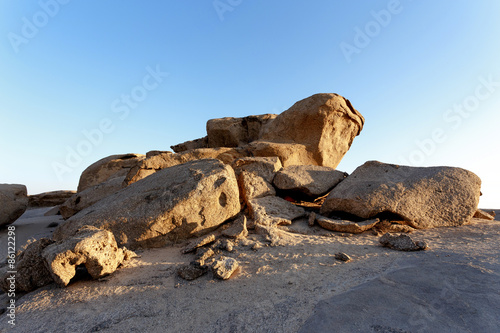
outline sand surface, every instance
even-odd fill
[[[411,253],[393,251],[378,245],[379,237],[369,232],[348,237],[306,225],[306,221],[298,221],[281,233],[279,246],[267,246],[262,236],[250,233],[248,244],[240,244],[234,252],[225,254],[237,259],[242,266],[229,281],[216,280],[210,273],[192,282],[184,281],[175,274],[178,267],[193,260],[194,255],[181,254],[182,244],[166,248],[145,250],[112,275],[98,281],[83,279],[72,283],[66,289],[50,285],[24,295],[17,300],[16,326],[9,325],[5,313],[0,316],[0,332],[297,332],[500,332],[500,221],[475,220],[470,226],[415,231],[411,238],[428,241],[431,250]],[[40,217],[46,209],[29,211],[15,223],[19,245],[31,237],[49,236],[52,229],[46,226],[52,222],[60,222],[59,216]],[[346,263],[336,260],[333,255],[340,251],[347,253],[354,259]],[[256,240],[265,246],[255,251],[250,248]],[[6,231],[2,229],[0,236],[2,247],[5,243]],[[0,298],[3,305],[8,295],[2,294]]]

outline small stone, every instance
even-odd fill
[[[259,242],[257,240],[251,248],[253,251],[257,251],[258,249],[262,248],[262,244]]]
[[[478,209],[475,213],[473,217],[476,218],[489,220],[493,220],[495,219],[495,215],[493,215],[482,210]]]
[[[390,233],[386,233],[380,238],[379,242],[384,246],[395,250],[402,251],[412,251],[427,250],[429,247],[425,241],[420,241],[414,242],[411,237],[405,234],[401,234],[397,236],[395,235],[391,235]]]
[[[336,253],[335,256],[336,259],[341,261],[348,262],[352,260],[352,258],[348,255],[342,252],[338,252],[340,253]]]
[[[195,251],[198,248],[211,243],[215,242],[216,236],[213,234],[207,236],[200,239],[197,239],[188,244],[182,251],[184,254]]]
[[[325,229],[333,231],[341,232],[354,233],[361,233],[374,227],[378,223],[381,221],[377,218],[360,222],[356,222],[345,220],[340,220],[332,219],[321,216],[318,215],[316,219],[319,225]]]
[[[47,224],[47,228],[53,228],[58,226],[60,224],[56,222],[54,222],[50,223],[48,226]]]
[[[308,221],[308,225],[312,227],[313,226],[315,225],[316,219],[316,214],[315,212],[311,212],[309,215]]]
[[[193,264],[188,264],[180,267],[177,271],[178,276],[179,276],[184,279],[190,281],[194,280],[202,276],[207,273],[207,269]]]
[[[213,270],[214,276],[220,279],[225,280],[229,279],[235,271],[239,266],[238,262],[233,258],[225,257],[221,257],[220,259],[215,262],[212,268]]]

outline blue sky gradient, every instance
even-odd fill
[[[205,122],[211,118],[282,112],[299,100],[319,92],[335,92],[347,97],[366,119],[365,127],[337,169],[350,172],[368,160],[423,166],[444,165],[463,167],[477,173],[483,180],[481,207],[499,208],[500,204],[500,181],[496,165],[499,140],[500,72],[500,26],[498,1],[394,1],[249,1],[245,0],[195,1],[90,1],[62,0],[21,1],[7,0],[0,3],[0,172],[0,183],[26,183],[30,194],[59,189],[76,189],[80,174],[88,165],[105,156],[121,153],[145,153],[150,150],[169,150],[170,145],[205,136]],[[79,149],[86,152],[67,164],[68,156]],[[123,99],[125,95],[135,96],[128,105]],[[150,73],[162,72],[157,80]]]

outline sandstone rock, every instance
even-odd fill
[[[83,225],[93,225],[97,227],[112,231],[119,245],[132,248],[141,247],[160,247],[174,242],[192,237],[198,237],[211,231],[216,227],[239,213],[240,209],[238,188],[233,169],[219,161],[214,159],[194,161],[164,169],[105,198],[78,213],[57,228],[54,234],[55,240],[60,240],[72,235]]]
[[[337,220],[328,218],[323,216],[317,215],[316,220],[320,226],[325,229],[338,232],[353,233],[361,233],[374,227],[378,223],[381,221],[377,218],[360,222],[356,222],[345,220]]]
[[[180,267],[177,271],[177,274],[182,278],[186,280],[191,281],[196,279],[202,276],[207,273],[208,270],[205,268],[197,265],[191,264],[187,264],[189,265],[184,265]]]
[[[78,231],[74,236],[61,242],[55,243],[48,246],[42,251],[42,255],[55,282],[65,287],[75,275],[76,267],[83,264],[92,278],[97,279],[114,272],[123,261],[125,257],[123,249],[119,249],[112,233],[108,231],[89,226],[85,226]]]
[[[381,237],[379,241],[383,246],[388,247],[395,250],[402,251],[416,251],[429,249],[427,243],[423,241],[414,242],[410,236],[405,234],[401,234],[397,236],[395,235],[391,235],[390,233],[386,233]]]
[[[298,143],[279,143],[260,140],[259,141],[255,141],[245,146],[246,150],[250,152],[252,156],[263,157],[278,157],[284,168],[291,165],[317,165],[318,163],[314,158],[313,153],[307,150],[305,145]]]
[[[222,232],[223,235],[230,238],[239,239],[247,237],[248,233],[247,226],[246,228],[247,220],[247,219],[245,215],[241,214],[232,224],[231,226]]]
[[[478,209],[474,214],[473,217],[476,218],[490,220],[494,220],[495,218],[495,216],[488,213],[482,210]]]
[[[235,259],[227,257],[222,257],[214,263],[213,268],[212,266],[214,276],[220,279],[225,280],[229,279],[239,266],[238,262]]]
[[[275,174],[273,183],[278,189],[290,195],[294,195],[304,196],[310,198],[315,198],[325,194],[347,177],[347,174],[329,167],[310,165],[295,165],[284,168]]]
[[[62,204],[73,195],[77,192],[74,191],[53,191],[49,192],[46,192],[35,195],[29,195],[29,201],[28,206],[33,208],[46,207],[51,207],[56,206]]]
[[[214,148],[219,147],[238,147],[259,139],[262,127],[272,121],[277,116],[273,114],[265,114],[263,115],[249,116],[241,118],[236,118],[228,117],[217,119],[212,119],[208,121],[206,126],[208,139],[208,147]]]
[[[109,179],[95,186],[89,187],[82,191],[75,194],[63,203],[59,208],[61,214],[64,219],[67,219],[82,210],[94,204],[100,200],[110,195],[115,193],[123,188],[123,182],[125,178],[124,176]]]
[[[344,155],[350,147],[355,137],[361,132],[364,122],[363,116],[353,108],[348,99],[336,94],[317,94],[297,102],[291,108],[277,116],[274,120],[263,127],[261,140],[277,143],[295,143],[304,145],[315,163],[294,163],[297,164],[310,164],[326,166],[336,168]]]
[[[208,148],[208,137],[206,136],[202,138],[189,141],[175,145],[171,146],[171,149],[176,153],[177,153],[189,150],[203,148]]]
[[[215,242],[216,238],[214,234],[211,234],[204,237],[196,239],[190,242],[182,251],[182,253],[187,254],[185,253],[193,252],[198,248],[214,242]]]
[[[53,279],[49,271],[45,266],[45,262],[41,254],[44,249],[51,244],[55,242],[46,238],[42,238],[29,244],[24,251],[21,252],[16,258],[16,264],[15,269],[10,269],[17,272],[15,280],[17,293],[22,291],[28,292],[49,284],[53,282]],[[5,274],[0,281],[2,289],[6,291],[8,286],[6,279],[11,274]]]
[[[203,159],[217,159],[228,165],[236,159],[247,156],[248,152],[241,148],[206,148],[204,149],[195,149],[175,154],[171,152],[161,152],[155,155],[148,157],[139,163],[129,171],[125,179],[124,184],[129,185],[155,173],[160,170],[185,163]]]
[[[345,212],[366,219],[385,214],[403,220],[412,227],[421,229],[426,228],[450,226],[457,226],[469,222],[476,211],[479,199],[481,181],[474,173],[460,168],[446,167],[411,167],[386,164],[375,161],[370,161],[359,167],[355,171],[332,190],[321,208],[321,214],[325,215],[335,212]]]
[[[273,196],[277,194],[273,186],[263,178],[255,175],[246,171],[242,171],[238,176],[238,184],[240,192],[241,201],[249,205],[249,201],[255,198],[260,198],[268,196]]]
[[[267,196],[269,197],[256,198],[249,201],[249,207],[252,218],[254,219],[256,224],[260,224],[269,226],[284,225],[288,225],[292,223],[292,220],[305,215],[305,211],[303,208],[296,206],[289,202],[281,198],[272,196]]]
[[[77,192],[81,192],[86,189],[104,182],[109,179],[119,177],[126,176],[131,168],[137,165],[137,163],[145,158],[145,155],[135,154],[123,154],[121,155],[113,155],[102,159],[94,163],[84,170],[80,178]]]
[[[231,165],[235,171],[236,175],[238,175],[244,171],[251,173],[257,176],[261,177],[271,184],[274,178],[276,173],[282,168],[281,162],[278,157],[274,156],[275,157],[246,157],[240,158],[234,161]]]
[[[344,262],[348,262],[352,260],[352,258],[348,255],[342,252],[338,252],[340,253],[336,253],[335,256],[336,259]]]
[[[10,224],[17,220],[26,210],[28,205],[28,201],[27,190],[26,186],[22,185],[12,184],[0,184],[0,226]]]

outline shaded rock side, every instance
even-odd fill
[[[238,176],[238,182],[240,194],[241,201],[247,204],[249,203],[249,201],[255,198],[259,198],[269,196],[275,196],[276,192],[273,186],[263,178],[247,171],[242,171]]]
[[[16,258],[16,267],[11,271],[16,271],[15,278],[16,291],[19,292],[23,291],[28,292],[54,282],[52,276],[46,267],[45,262],[42,256],[42,251],[48,246],[55,242],[46,238],[42,238],[30,244]],[[7,291],[9,283],[8,279],[12,274],[5,274],[0,281],[3,290]]]
[[[210,231],[222,223],[238,214],[240,210],[238,187],[233,169],[216,159],[194,161],[162,170],[139,182],[133,184],[81,211],[56,229],[53,237],[58,241],[75,234],[78,229],[85,225],[91,225],[112,231],[119,245],[125,245],[129,247],[159,247],[175,241],[200,236]]]
[[[268,182],[272,182],[274,178],[276,173],[282,168],[281,162],[278,157],[274,156],[275,157],[248,157],[240,158],[234,161],[231,165],[235,171],[236,175],[238,175],[244,171],[250,173],[254,174],[264,179]]]
[[[315,198],[324,195],[347,177],[347,174],[329,167],[310,165],[294,165],[281,169],[274,178],[273,183],[278,189],[287,193],[311,198]]]
[[[11,184],[0,184],[0,226],[10,224],[17,220],[26,210],[28,206],[28,202],[27,189],[25,185]]]
[[[87,188],[84,190],[73,195],[62,204],[59,208],[60,213],[65,220],[82,210],[94,204],[100,200],[120,190],[124,187],[124,181],[125,177],[122,176],[109,179],[97,185]]]
[[[60,191],[56,191],[46,192],[34,195],[29,195],[29,202],[28,206],[33,208],[46,207],[51,207],[56,206],[62,204],[77,192],[73,191],[66,191],[62,190]]]
[[[131,168],[137,165],[137,163],[145,158],[145,155],[135,154],[122,154],[120,155],[113,155],[102,159],[94,163],[84,170],[81,174],[78,187],[77,192],[81,192],[88,188],[99,184],[109,179],[124,176],[126,176],[130,169]]]
[[[317,215],[316,220],[321,227],[328,230],[339,232],[352,233],[357,234],[369,230],[381,221],[378,218],[359,222],[355,222],[346,220],[338,220],[332,219]]]
[[[376,161],[370,161],[359,167],[355,171],[332,190],[321,208],[321,214],[326,216],[334,212],[343,212],[355,215],[361,218],[369,219],[383,213],[402,221],[414,228],[427,228],[451,226],[458,226],[469,222],[476,211],[479,200],[481,181],[478,176],[471,172],[460,168],[448,167],[412,167],[387,164]]]
[[[304,145],[316,163],[308,163],[336,168],[345,154],[349,149],[355,137],[361,132],[364,122],[363,116],[353,107],[349,101],[340,95],[329,93],[317,94],[297,102],[289,109],[281,114],[263,128],[260,140],[277,143],[295,143]]]
[[[75,275],[77,266],[83,264],[92,278],[97,279],[114,272],[123,261],[125,257],[124,251],[118,247],[114,237],[112,233],[106,230],[102,230],[91,226],[83,226],[74,236],[63,241],[49,245],[43,250],[42,255],[55,282],[62,286],[66,286]]]
[[[195,149],[205,148],[209,148],[208,145],[208,138],[206,135],[205,137],[193,140],[187,141],[186,142],[171,146],[170,147],[175,153],[179,153],[185,151]]]
[[[209,148],[226,147],[240,147],[259,139],[263,127],[278,116],[274,114],[266,114],[262,115],[254,115],[240,118],[230,117],[209,120],[206,125],[208,145]]]

